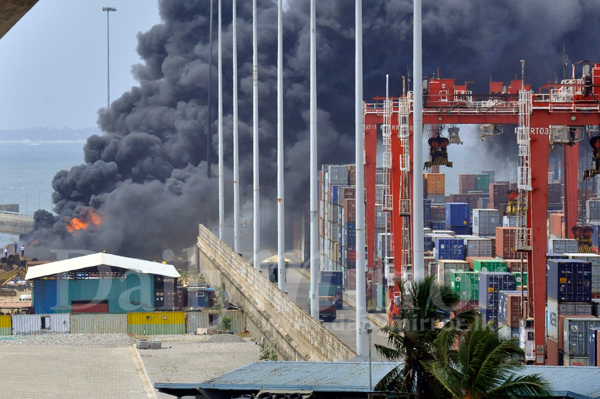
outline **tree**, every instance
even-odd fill
[[[443,322],[447,317],[447,313],[458,304],[460,298],[447,287],[439,287],[434,281],[435,275],[409,286],[399,283],[401,308],[400,317],[402,323],[401,327],[387,326],[382,329],[388,336],[388,347],[380,345],[374,345],[382,357],[391,361],[402,361],[403,363],[385,376],[376,386],[376,390],[413,393],[418,397],[430,398],[434,397],[438,398],[449,397],[443,388],[427,370],[425,364],[430,361],[435,360],[434,342],[441,331],[438,323]],[[468,311],[456,315],[454,319],[455,323],[467,326],[477,317],[474,311]]]
[[[444,396],[459,399],[489,399],[520,398],[528,396],[550,396],[548,389],[548,383],[538,375],[519,376],[515,373],[522,365],[519,359],[524,353],[515,338],[505,339],[500,337],[497,329],[493,328],[491,324],[485,325],[479,317],[463,338],[456,328],[442,329],[434,342],[434,352],[435,360],[427,360],[424,365],[427,372],[445,391]],[[457,339],[460,343],[457,351],[452,349]]]

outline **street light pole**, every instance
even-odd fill
[[[111,11],[117,11],[117,9],[113,7],[103,7],[102,11],[106,12],[107,18],[107,111],[110,107],[110,49],[109,42],[110,44],[109,37],[109,15]]]

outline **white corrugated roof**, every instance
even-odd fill
[[[28,280],[67,272],[102,265],[122,268],[140,273],[160,275],[174,278],[181,277],[173,265],[120,256],[104,253],[97,253],[50,263],[37,266],[29,267],[25,280]]]

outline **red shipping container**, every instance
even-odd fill
[[[507,325],[513,328],[519,328],[519,321],[521,318],[522,313],[521,302],[522,298],[520,294],[512,294],[507,296]],[[527,295],[524,294],[523,300],[526,304]]]
[[[356,221],[356,203],[355,199],[344,199],[343,202],[344,213],[344,217],[346,222],[352,223]]]
[[[355,165],[348,165],[348,184],[352,186],[355,186],[356,184],[356,172]]]
[[[497,182],[490,184],[490,202],[495,204],[504,203],[508,203],[508,198],[507,193],[509,189],[509,182]]]
[[[349,290],[356,290],[356,269],[347,269],[347,284],[346,288]]]
[[[516,259],[518,255],[515,248],[516,244],[516,227],[496,227],[496,249],[495,254],[500,257],[504,259]]]
[[[520,272],[521,270],[521,262],[520,258],[518,259],[506,259],[507,269],[508,272]],[[527,273],[527,260],[523,259],[523,271]]]
[[[558,342],[548,337],[547,338],[546,352],[547,360],[546,365],[551,366],[562,366],[563,364],[559,364],[559,351]]]
[[[477,310],[479,305],[479,301],[477,300],[473,300],[469,301],[465,300],[466,301],[460,301],[456,306],[454,310],[455,314],[471,310]]]
[[[345,187],[341,188],[342,192],[342,199],[355,199],[355,187]]]
[[[565,238],[564,223],[564,212],[556,212],[549,215],[549,224],[550,234],[555,236],[558,238]]]
[[[482,259],[493,260],[496,258],[490,257],[466,257],[466,260],[469,264],[470,269],[472,272],[474,264],[474,260],[478,259]]]
[[[460,175],[459,176],[459,193],[462,194],[466,194],[470,192],[471,191],[475,191],[476,189],[476,176],[473,174],[462,174]]]

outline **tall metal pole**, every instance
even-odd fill
[[[260,210],[259,203],[260,199],[259,176],[259,142],[258,119],[258,70],[257,47],[257,0],[253,0],[253,67],[252,71],[253,75],[253,192],[254,196],[253,211],[253,229],[254,255],[253,259],[255,268],[260,270],[260,263],[258,258],[258,254],[260,249]]]
[[[213,0],[210,0],[210,6],[209,29],[209,72],[208,93],[208,97],[207,101],[208,107],[207,139],[207,177],[211,179],[211,159],[210,155],[212,143],[212,93],[212,45],[213,23]]]
[[[319,320],[318,290],[319,276],[319,247],[318,224],[318,181],[317,158],[317,124],[316,67],[316,7],[315,0],[311,0],[310,3],[310,282],[311,280],[310,291],[311,315],[314,319]]]
[[[421,165],[423,165],[423,123],[422,104],[423,98],[422,93],[423,89],[422,72],[422,35],[421,0],[414,0],[413,65],[414,77],[413,81],[414,93],[413,134],[413,193],[414,203],[412,204],[413,212],[413,276],[414,282],[425,279],[424,268],[424,232],[423,228],[424,224],[423,207],[423,174]]]
[[[219,204],[219,239],[224,240],[224,178],[223,151],[223,120],[222,75],[222,1],[218,0],[218,158],[218,170]]]
[[[355,133],[356,203],[356,248],[357,252],[356,269],[356,338],[358,355],[367,356],[367,333],[365,328],[366,318],[366,295],[365,242],[365,216],[364,193],[364,164],[363,145],[364,141],[363,118],[363,65],[362,42],[362,0],[356,0],[355,7],[355,119]]]
[[[238,98],[237,65],[237,19],[236,0],[233,0],[232,21],[233,46],[232,50],[233,54],[233,159],[233,170],[234,200],[234,250],[236,253],[240,253],[239,239],[239,211],[240,207],[239,202],[239,164],[238,131]]]
[[[284,214],[285,210],[284,201],[284,146],[283,123],[283,56],[282,33],[282,0],[278,0],[278,43],[277,66],[277,167],[278,171],[277,175],[278,191],[278,288],[284,292],[286,287],[285,264],[285,219]]]
[[[109,36],[110,38],[109,31],[109,15],[111,11],[117,11],[117,9],[113,7],[103,7],[102,10],[106,12],[107,18],[107,111],[110,107],[110,41]]]

